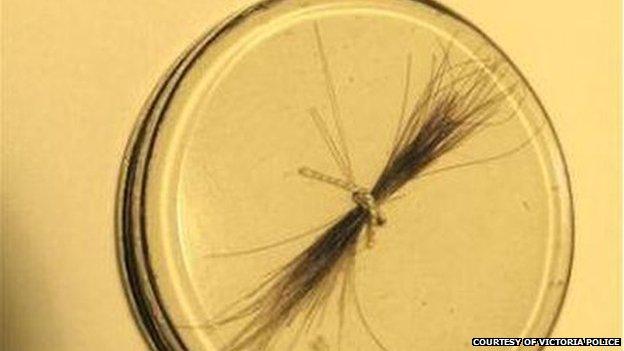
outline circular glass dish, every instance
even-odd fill
[[[436,3],[402,0],[283,0],[262,2],[230,17],[203,36],[173,65],[147,103],[124,158],[118,210],[120,260],[131,306],[152,347],[157,350],[470,350],[473,337],[547,337],[556,321],[567,287],[573,243],[573,211],[565,163],[549,119],[529,85],[501,51],[474,26]],[[483,113],[465,140],[433,160],[396,191],[381,200],[374,188],[398,141],[418,108],[453,90],[461,102],[448,111],[461,115],[470,107]],[[384,218],[385,224],[368,222],[358,228],[352,255],[330,266],[320,283],[300,278],[316,267],[300,259],[349,211],[360,211],[368,220]],[[372,202],[363,202],[342,188],[352,175],[352,183],[373,194]],[[327,246],[318,257],[330,257],[340,245]]]

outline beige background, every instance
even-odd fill
[[[101,2],[77,0],[45,1],[3,0],[2,9],[2,244],[3,255],[2,324],[4,350],[146,350],[126,305],[118,275],[113,228],[114,198],[121,156],[138,111],[156,81],[173,59],[206,28],[245,2],[239,0],[127,1]],[[571,288],[554,336],[621,336],[621,227],[620,80],[620,4],[616,1],[550,1],[448,0],[443,2],[474,22],[503,47],[525,74],[549,110],[566,152],[572,177],[577,221],[576,249]]]

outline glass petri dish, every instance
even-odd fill
[[[544,337],[550,333],[559,313],[568,283],[573,245],[573,214],[570,187],[563,155],[546,112],[525,79],[496,45],[474,26],[442,6],[428,1],[386,0],[264,1],[233,15],[200,38],[172,66],[146,104],[124,157],[118,202],[119,257],[130,303],[153,350],[469,350],[474,337]],[[379,180],[408,143],[441,108],[456,119],[466,116],[461,141],[421,159],[422,166],[397,188]],[[349,214],[358,218],[336,230]],[[335,237],[320,249],[320,242],[330,234]],[[349,235],[351,245],[338,240]],[[510,346],[514,350],[538,347]]]

